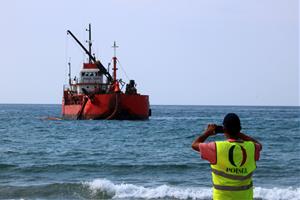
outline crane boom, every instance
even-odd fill
[[[106,76],[110,83],[111,81],[112,83],[113,79],[112,77],[103,65],[99,60],[95,60],[97,59],[92,55],[91,54],[83,45],[75,36],[70,30],[67,30],[67,34],[70,34],[72,37],[79,45],[85,52],[89,57],[96,65],[100,71],[102,73]]]

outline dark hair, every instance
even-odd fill
[[[239,133],[242,127],[241,126],[240,120],[238,116],[234,113],[229,113],[224,117],[223,124],[224,128],[227,133],[233,135],[235,135]]]

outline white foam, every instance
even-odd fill
[[[184,199],[200,199],[198,200],[211,199],[212,197],[212,192],[211,188],[203,187],[180,187],[164,185],[159,186],[150,188],[136,185],[123,183],[119,184],[115,184],[108,180],[104,179],[96,179],[92,181],[84,183],[86,185],[94,192],[101,191],[106,193],[110,196],[115,199],[126,199],[130,198],[147,199],[167,198]],[[259,199],[268,200],[300,200],[300,188],[294,188],[290,187],[286,188],[274,188],[266,189],[268,188],[255,187],[254,192],[254,197]]]
[[[254,192],[254,198],[261,198],[269,200],[300,200],[300,188],[294,188],[290,187],[284,188],[280,188],[276,187],[268,189],[267,188],[255,187]]]
[[[124,199],[133,198],[151,199],[156,198],[165,198],[188,199],[210,199],[211,195],[211,188],[203,188],[199,187],[191,188],[176,187],[164,185],[152,188],[148,188],[141,186],[135,186],[137,185],[123,183],[119,184],[114,184],[110,181],[105,179],[97,179],[93,181],[85,183],[94,191],[103,191],[117,199],[122,198]]]

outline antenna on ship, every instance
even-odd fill
[[[89,24],[89,28],[85,30],[89,32],[89,40],[85,41],[88,43],[89,47],[89,52],[91,56],[92,54],[91,49],[92,45],[91,32],[91,24]],[[89,63],[92,63],[92,60],[90,56],[89,59]]]

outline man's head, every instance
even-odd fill
[[[239,117],[234,113],[229,113],[224,117],[223,124],[225,132],[226,133],[230,135],[231,136],[235,136],[239,133],[241,129],[241,125]]]

